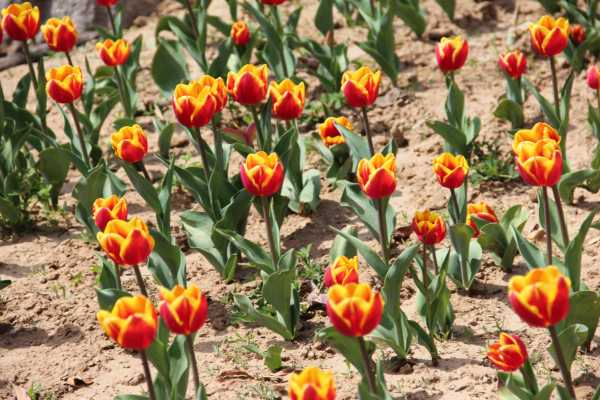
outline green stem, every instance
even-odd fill
[[[524,364],[520,370],[524,380],[529,389],[532,395],[536,395],[539,391],[537,380],[534,373],[533,369],[529,360],[526,360]]]
[[[117,37],[118,35],[114,19],[114,14],[113,16],[112,10],[110,6],[106,6],[108,16],[109,20],[114,36]]]
[[[145,296],[146,297],[148,297],[148,295],[144,281],[140,271],[139,266],[135,265],[133,267],[136,278],[141,294]]]
[[[193,128],[198,138],[198,145],[201,158],[203,166],[203,170],[207,186],[209,183],[210,178],[208,157],[201,137],[201,133],[199,128]]]
[[[566,360],[559,340],[557,331],[555,326],[548,327],[551,337],[558,365],[560,370],[566,387],[573,400],[576,400],[576,397],[574,389],[570,370],[567,366]]]
[[[434,268],[434,270],[436,277],[439,273],[439,268],[437,260],[435,251],[435,247],[434,245],[430,245],[429,248],[429,250],[432,256],[433,260]]]
[[[224,154],[223,143],[223,139],[218,122],[217,123],[214,118],[212,122],[212,127],[214,138],[215,151],[216,163],[216,167],[220,170],[225,170],[226,166],[225,167]]]
[[[193,33],[196,40],[198,40],[200,36],[200,32],[198,28],[196,20],[194,10],[193,12],[193,7],[190,0],[186,0],[185,3],[189,16],[192,26]]]
[[[375,154],[375,151],[372,136],[369,122],[368,115],[366,107],[362,107],[362,117],[366,136],[367,136],[368,143],[370,152],[371,157]]]
[[[273,227],[271,222],[270,213],[270,198],[263,196],[260,198],[263,210],[263,216],[265,223],[270,251],[273,264],[273,268],[276,270],[278,265],[278,261],[273,233]]]
[[[140,351],[144,371],[145,379],[147,384],[149,397],[149,400],[156,400],[156,395],[154,389],[152,378],[149,365],[147,356],[145,350]]]
[[[451,202],[455,212],[455,216],[456,220],[452,222],[454,222],[454,224],[457,224],[461,222],[461,215],[460,208],[456,194],[455,189],[450,189],[451,193]]]
[[[69,52],[65,52],[65,55],[67,59],[69,65],[74,66],[71,56]]]
[[[23,44],[24,56],[25,54],[26,61],[28,65],[29,71],[36,93],[37,93],[39,86],[38,80],[35,71],[28,43],[28,41],[24,41]]]
[[[126,115],[128,119],[133,119],[134,116],[129,103],[129,96],[128,96],[124,78],[119,69],[118,66],[114,66],[114,70],[120,94],[121,102]]]
[[[151,178],[146,168],[145,164],[143,160],[141,160],[138,164],[139,168],[143,174],[147,181],[148,180],[151,184],[152,182]]]
[[[375,201],[378,213],[379,230],[380,242],[384,259],[386,265],[389,265],[389,246],[387,238],[387,225],[385,213],[386,209],[384,199],[379,199]]]
[[[561,118],[560,113],[560,100],[558,86],[558,81],[556,67],[555,59],[553,56],[548,59],[550,59],[550,63],[552,78],[553,89],[554,101],[555,109],[557,117],[560,121]]]
[[[565,246],[569,246],[570,240],[563,206],[559,191],[556,184],[552,188],[553,194],[557,207],[562,236]]]
[[[188,358],[192,368],[192,376],[194,383],[195,393],[198,393],[200,386],[199,372],[196,358],[194,350],[192,336],[187,334],[186,339],[186,345],[188,353]]]
[[[363,337],[359,336],[357,338],[359,345],[361,356],[363,362],[364,370],[366,376],[369,389],[372,394],[376,394],[378,393],[375,379],[375,375],[372,366],[372,361],[369,355],[367,350],[365,341]]]
[[[546,236],[547,258],[547,264],[551,266],[553,258],[552,255],[552,233],[551,222],[550,207],[547,187],[542,187],[544,205],[545,225]]]
[[[73,103],[68,103],[68,107],[72,115],[73,120],[75,125],[80,144],[82,154],[87,167],[89,170],[91,167],[91,161],[87,149],[84,137],[83,132],[77,111]]]
[[[282,66],[285,79],[286,78],[290,78],[290,72],[287,67],[287,63],[285,61],[285,51],[283,41],[284,34],[280,16],[278,6],[274,5],[271,8],[271,14],[272,16],[281,41],[282,47],[278,50],[280,51],[281,61]]]
[[[431,342],[435,344],[435,340],[433,332],[432,319],[431,301],[429,288],[430,284],[429,279],[429,275],[427,265],[427,247],[424,243],[422,246],[422,280],[425,291],[424,295],[426,307],[426,323],[429,335]],[[434,350],[431,355],[432,359],[432,364],[437,367],[439,357],[436,350],[434,346]],[[435,259],[435,254],[433,254],[433,255]]]
[[[257,107],[253,106],[248,107],[250,108],[253,118],[257,132],[257,140],[259,148],[259,150],[267,151],[266,146],[265,148],[266,143],[264,143],[266,139],[263,134],[262,127],[260,123],[259,113],[258,112]]]

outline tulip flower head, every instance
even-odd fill
[[[512,335],[502,332],[497,342],[495,342],[488,347],[487,357],[494,366],[504,372],[513,372],[519,370],[524,365],[528,358],[528,355],[526,347],[522,340],[517,335]]]
[[[148,151],[148,144],[146,136],[140,125],[136,125],[123,127],[111,135],[111,143],[116,157],[130,163],[136,163],[143,160]]]
[[[240,20],[232,24],[230,35],[233,41],[237,46],[241,47],[245,46],[249,43],[251,35],[248,26],[245,22]]]
[[[341,88],[348,105],[354,108],[364,108],[372,105],[375,101],[378,95],[381,78],[381,72],[379,71],[374,72],[368,66],[364,66],[355,71],[347,71],[342,75],[341,84]]]
[[[336,126],[336,124],[342,126],[351,131],[353,128],[352,124],[347,118],[343,117],[328,117],[319,127],[319,134],[324,144],[328,147],[332,147],[332,146],[345,143],[345,138],[341,133]]]
[[[531,142],[522,142],[519,146],[515,158],[518,171],[525,183],[534,186],[543,186],[548,187],[553,186],[558,183],[562,175],[563,164],[561,151],[558,145],[555,141],[548,139],[543,139],[535,143]]]
[[[556,266],[547,266],[549,267],[532,269],[525,276],[513,276],[509,282],[509,301],[513,309],[522,320],[533,327],[549,327],[555,325],[566,317],[570,309],[569,294],[571,284],[569,279],[560,273]]]
[[[269,71],[267,65],[256,66],[248,64],[240,69],[237,73],[233,72],[229,72],[227,78],[227,88],[233,99],[235,101],[243,105],[257,105],[261,103],[265,100],[268,90],[268,77]]]
[[[538,122],[530,129],[524,129],[518,130],[514,136],[512,147],[515,154],[518,154],[520,146],[525,142],[537,143],[538,141],[545,140],[554,141],[557,145],[560,144],[561,139],[560,135],[553,127],[548,124],[543,122]]]
[[[502,70],[514,79],[520,79],[526,70],[527,66],[527,60],[524,54],[520,50],[516,50],[500,55],[498,63],[501,70]]]
[[[140,218],[134,218],[129,221],[115,219],[108,222],[103,232],[97,233],[97,239],[105,253],[117,264],[121,266],[135,266],[146,262],[155,246],[155,242],[146,225]]]
[[[101,6],[110,7],[116,5],[118,2],[118,0],[96,0],[97,4]]]
[[[561,53],[568,46],[569,32],[569,21],[563,17],[556,19],[549,15],[547,15],[542,17],[536,22],[529,25],[529,29],[532,45],[538,54],[547,57],[551,57]]]
[[[358,266],[358,256],[356,256],[349,258],[345,256],[341,256],[336,258],[334,262],[326,268],[324,276],[324,285],[328,288],[336,284],[343,285],[351,283],[359,283]]]
[[[268,154],[260,150],[259,152],[248,155],[244,163],[241,164],[240,171],[241,180],[244,186],[252,195],[260,197],[270,197],[277,193],[281,188],[285,175],[283,166],[276,153]]]
[[[586,39],[586,31],[585,29],[582,25],[578,24],[574,24],[569,26],[569,35],[571,39],[575,46],[578,46],[582,44]]]
[[[26,41],[35,37],[39,29],[40,23],[40,11],[38,7],[33,7],[30,2],[25,2],[20,4],[16,3],[11,4],[2,10],[2,28],[10,38],[16,41]]]
[[[474,233],[472,237],[478,237],[480,233],[476,223],[473,218],[474,217],[487,221],[491,223],[498,223],[498,219],[493,209],[488,205],[484,201],[479,203],[472,203],[467,205],[467,213],[466,224],[470,226]]]
[[[221,77],[215,78],[209,75],[202,75],[197,81],[200,85],[205,86],[210,88],[210,94],[213,98],[215,102],[215,113],[219,113],[224,109],[227,104],[228,100],[228,95],[224,80]]]
[[[456,189],[462,185],[469,171],[469,167],[465,158],[461,155],[454,156],[453,154],[445,152],[433,160],[433,170],[440,185],[449,189]]]
[[[283,4],[286,0],[261,0],[262,3],[266,5],[276,6],[277,5]]]
[[[111,39],[106,39],[105,41],[97,43],[96,46],[97,51],[104,64],[111,67],[115,67],[126,63],[130,55],[131,49],[129,43],[123,39],[119,39],[115,41]]]
[[[70,17],[66,16],[61,19],[55,18],[49,18],[41,28],[42,34],[48,46],[52,51],[59,52],[70,52],[77,43],[78,33]]]
[[[117,219],[118,220],[127,220],[128,214],[128,208],[126,200],[115,195],[105,198],[99,198],[94,201],[92,208],[92,214],[95,222],[100,231],[104,231],[105,228],[109,221]]]
[[[363,159],[359,162],[356,175],[358,183],[362,191],[371,199],[379,199],[389,197],[395,190],[397,182],[396,173],[396,160],[394,154],[389,154],[385,156],[380,153],[376,153],[371,159]]]
[[[176,334],[185,335],[189,335],[198,331],[204,324],[207,318],[208,304],[205,296],[196,285],[190,284],[187,288],[177,285],[172,289],[160,288],[160,294],[161,302],[159,308],[160,315],[169,330]]]
[[[588,70],[587,72],[586,81],[587,79],[587,84],[591,89],[598,90],[600,86],[599,81],[599,71],[597,66],[595,65],[591,65]]]
[[[421,242],[426,245],[434,245],[442,241],[446,235],[446,226],[442,217],[437,213],[426,210],[424,211],[417,211],[413,218],[411,226],[413,231]]]
[[[372,332],[378,325],[381,319],[383,310],[383,300],[380,292],[374,292],[368,284],[355,283],[351,283],[346,285],[335,285],[328,289],[327,314],[332,324],[337,331],[346,336],[355,337],[365,336]]]
[[[151,344],[156,336],[158,324],[156,311],[153,305],[149,299],[141,295],[130,297],[122,297],[117,300],[113,307],[112,311],[101,310],[97,314],[97,318],[103,331],[123,348],[128,349],[141,351],[147,349]]]
[[[435,50],[437,65],[444,74],[455,71],[463,67],[468,57],[469,51],[468,41],[459,36],[455,37],[443,37],[437,45]]]
[[[288,393],[290,400],[335,400],[336,392],[333,374],[328,371],[323,371],[316,367],[307,367],[300,373],[290,374],[289,381]]]
[[[297,85],[289,79],[284,79],[281,83],[271,82],[269,89],[272,102],[272,113],[275,118],[282,120],[287,121],[299,118],[303,112],[305,101],[305,86],[303,82]]]
[[[63,65],[63,66],[49,69],[46,74],[46,91],[49,96],[58,103],[65,104],[73,103],[76,100],[80,98],[83,88],[83,76],[80,68],[69,65]]]
[[[188,84],[178,84],[175,89],[172,101],[174,112],[179,122],[183,125],[190,128],[199,128],[208,124],[213,117],[217,108],[217,98],[212,95],[212,86],[205,85],[200,81],[194,81]]]

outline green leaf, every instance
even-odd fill
[[[96,288],[96,292],[100,308],[103,310],[111,311],[114,305],[119,298],[131,296],[130,294],[124,291],[116,289],[104,289]]]
[[[405,2],[395,1],[392,6],[395,8],[396,14],[417,36],[421,37],[426,28],[426,16],[418,1],[411,1]]]
[[[450,20],[454,20],[455,6],[455,0],[436,0],[436,1],[444,11],[450,19]]]
[[[170,239],[160,232],[152,230],[151,233],[155,241],[155,247],[148,261],[148,267],[157,281],[164,287],[171,289],[177,284],[184,286],[186,283],[186,260],[185,256],[181,251],[179,247],[171,243]]]
[[[571,294],[569,301],[570,305],[569,313],[565,321],[566,326],[577,324],[585,325],[588,329],[588,334],[586,339],[586,343],[591,343],[596,331],[600,317],[600,296],[598,293],[591,291],[580,291],[575,293]]]
[[[550,230],[552,239],[564,253],[564,251],[567,244],[564,240],[561,232],[560,219],[557,205],[553,199],[548,196],[550,216]],[[543,189],[539,188],[537,195],[538,201],[537,200],[538,208],[538,217],[540,226],[547,232],[548,232],[545,219],[545,202],[543,198]]]
[[[0,280],[0,290],[5,288],[9,286],[12,282],[11,280]]]
[[[503,99],[498,105],[494,112],[494,116],[498,118],[510,121],[513,129],[521,128],[524,124],[524,120],[523,107],[518,103],[512,100],[507,99]]]
[[[47,148],[40,153],[39,158],[39,167],[40,171],[51,185],[62,186],[67,176],[70,164],[70,156],[68,152],[61,148]]]
[[[525,260],[528,265],[530,269],[546,266],[546,261],[543,253],[532,243],[523,236],[521,232],[517,230],[513,225],[511,228],[512,234],[516,242],[519,251]]]
[[[234,302],[243,314],[246,314],[247,318],[251,321],[267,328],[280,335],[286,340],[292,340],[294,335],[288,331],[287,327],[275,318],[271,316],[256,310],[248,298],[244,295],[234,294]]]
[[[270,255],[259,245],[251,241],[246,239],[241,235],[236,232],[229,230],[225,230],[215,229],[217,233],[230,240],[244,253],[250,262],[269,275],[275,271],[275,266],[273,266],[273,262]]]
[[[561,122],[559,117],[556,113],[554,105],[544,97],[537,89],[527,78],[523,77],[522,81],[526,90],[532,94],[537,100],[548,121],[553,127],[557,129],[561,126]]]
[[[569,326],[561,332],[558,335],[559,342],[568,368],[570,371],[572,363],[575,359],[577,351],[577,348],[583,344],[588,336],[588,329],[585,325],[579,324],[575,324]],[[554,345],[551,345],[548,350],[556,363],[557,363],[556,354],[555,355]]]
[[[558,185],[558,189],[561,197],[566,203],[573,204],[573,197],[575,188],[584,184],[586,180],[598,174],[598,170],[587,169],[583,170],[580,170],[567,173],[562,176]]]
[[[330,249],[329,258],[331,262],[335,261],[339,256],[353,257],[357,254],[357,250],[347,238],[339,234],[335,238],[333,244]],[[349,226],[341,230],[348,235],[355,237],[357,236],[357,231],[353,226]]]
[[[363,376],[364,372],[364,367],[360,350],[358,339],[354,337],[347,337],[338,332],[333,327],[330,327],[319,330],[316,334],[316,339],[322,342],[324,342],[332,346],[342,354],[346,360],[352,364]],[[368,346],[372,352],[375,346],[371,343],[367,342]]]
[[[588,232],[598,211],[599,210],[593,210],[586,218],[580,226],[580,229],[576,236],[569,243],[565,252],[565,264],[567,267],[572,285],[573,292],[580,290],[581,284],[581,265],[584,242]]]
[[[333,0],[321,0],[315,15],[314,21],[315,25],[323,35],[325,35],[334,28],[333,11]]]
[[[22,219],[24,217],[20,210],[9,200],[5,198],[0,196],[0,217],[8,221],[14,225],[18,224]]]
[[[449,233],[450,239],[456,255],[458,262],[452,262],[448,272],[450,277],[464,289],[469,289],[481,265],[481,247],[477,241],[471,241],[473,234],[472,228],[465,224],[456,224],[450,227]]]
[[[467,145],[465,136],[463,132],[455,127],[444,122],[438,121],[428,121],[427,124],[434,132],[441,136],[450,147],[454,149],[461,154],[465,154]]]
[[[151,183],[138,172],[134,166],[126,162],[120,162],[121,165],[127,174],[132,184],[140,195],[158,216],[162,213],[162,206],[156,190]]]
[[[264,298],[273,308],[277,313],[280,320],[286,327],[288,331],[293,334],[296,328],[291,308],[292,292],[292,287],[295,281],[296,275],[295,268],[289,268],[291,269],[277,271],[267,277],[264,281],[262,293]]]
[[[366,138],[360,136],[340,125],[336,123],[335,125],[339,132],[341,132],[345,139],[346,143],[350,149],[350,153],[352,157],[353,161],[353,165],[352,170],[356,171],[358,164],[361,159],[371,159],[368,143]]]
[[[348,240],[359,252],[362,256],[367,262],[377,273],[383,280],[387,273],[388,268],[383,260],[378,256],[376,252],[371,249],[368,245],[361,240],[343,231],[338,230],[332,227],[330,228]]]
[[[179,44],[175,41],[160,39],[152,61],[151,72],[154,81],[161,90],[165,96],[170,97],[176,85],[189,80],[189,76],[183,53],[181,51]]]

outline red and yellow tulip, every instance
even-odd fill
[[[213,117],[217,109],[217,97],[212,94],[212,85],[206,85],[201,81],[194,81],[188,84],[178,84],[175,89],[172,100],[173,108],[175,114],[179,122],[183,125],[190,128],[199,128],[208,124]]]
[[[267,96],[268,88],[268,79],[269,71],[267,65],[256,66],[248,64],[240,68],[239,72],[229,72],[227,78],[227,88],[233,99],[237,102],[244,105],[257,105],[263,102]]]
[[[2,10],[2,28],[10,38],[16,41],[26,41],[35,37],[39,29],[40,23],[40,11],[38,7],[33,7],[30,2],[25,2],[20,4],[16,3],[11,4]]]
[[[177,285],[172,289],[160,288],[160,294],[161,302],[159,308],[160,314],[168,329],[175,334],[185,335],[189,335],[198,331],[204,324],[207,318],[208,304],[205,296],[196,285],[190,284],[187,288]]]
[[[519,370],[524,365],[528,358],[528,355],[526,347],[522,340],[517,335],[512,335],[502,332],[499,337],[498,341],[491,344],[488,348],[487,357],[494,366],[499,369],[506,372],[513,372]]]
[[[586,79],[588,86],[592,89],[598,90],[600,86],[599,81],[599,73],[600,73],[596,65],[591,65],[588,69]]]
[[[97,4],[101,6],[109,7],[113,6],[117,4],[119,0],[96,0]]]
[[[92,213],[95,223],[100,230],[100,231],[104,231],[105,228],[109,221],[117,219],[118,220],[127,220],[128,216],[128,207],[125,198],[120,198],[115,195],[113,195],[106,198],[99,198],[94,201],[92,208]]]
[[[56,52],[70,52],[77,43],[78,33],[70,17],[66,16],[61,19],[55,18],[49,18],[41,28],[42,34],[49,48]]]
[[[498,223],[498,219],[493,209],[489,205],[484,202],[478,203],[471,203],[467,205],[467,213],[466,224],[470,226],[474,233],[474,237],[479,237],[480,232],[473,218],[474,217],[487,221],[491,223]]]
[[[335,285],[328,289],[327,313],[330,320],[335,329],[343,335],[357,337],[367,335],[377,327],[381,319],[383,310],[383,300],[381,294],[373,291],[368,284],[355,283],[351,283],[346,285]]]
[[[358,264],[358,256],[356,256],[349,258],[345,256],[340,256],[334,260],[334,262],[326,268],[324,275],[324,285],[328,288],[336,284],[343,285],[351,283],[359,283]]]
[[[296,84],[289,79],[284,79],[281,83],[271,82],[269,90],[272,102],[272,114],[275,118],[283,120],[291,120],[299,118],[303,111],[305,103],[305,86],[303,82]]]
[[[141,295],[130,297],[122,297],[117,300],[113,308],[110,312],[102,310],[97,313],[97,318],[103,331],[113,340],[125,349],[138,350],[138,351],[147,349],[153,341],[156,335],[158,326],[156,310],[149,299]]]
[[[97,239],[100,245],[107,255],[117,264],[121,266],[134,266],[146,262],[151,253],[154,248],[155,242],[146,225],[140,218],[134,218],[129,221],[115,219],[108,222],[103,232],[97,233]]]
[[[421,211],[417,211],[413,218],[411,226],[413,231],[421,242],[426,245],[434,245],[442,241],[446,235],[446,226],[442,217],[436,213],[429,210]]]
[[[211,96],[214,98],[216,106],[215,113],[221,112],[227,104],[228,100],[228,95],[224,80],[221,77],[215,78],[209,75],[202,75],[197,81],[203,86],[209,87]]]
[[[283,166],[276,153],[268,154],[260,150],[259,152],[248,155],[245,161],[240,167],[240,174],[242,182],[247,191],[255,196],[264,197],[269,197],[277,193],[281,188],[285,175]]]
[[[113,67],[125,64],[129,58],[131,50],[128,42],[123,39],[119,39],[115,41],[111,39],[107,39],[104,41],[96,44],[96,48],[99,55],[105,65]]]
[[[328,371],[324,371],[316,367],[307,367],[300,373],[290,374],[289,381],[288,393],[290,400],[335,400],[336,392],[333,374]]]
[[[586,39],[587,34],[585,29],[582,25],[578,24],[574,24],[569,26],[569,35],[573,43],[577,46],[581,45]]]
[[[147,138],[141,126],[137,125],[123,127],[111,135],[111,143],[116,157],[130,163],[136,163],[143,160],[148,151],[148,145]]]
[[[527,60],[524,54],[519,50],[508,52],[499,56],[498,62],[500,69],[510,76],[514,79],[520,79],[526,70],[527,66]]]
[[[518,172],[526,183],[533,186],[544,186],[546,187],[553,186],[558,183],[562,175],[563,163],[561,151],[558,145],[554,140],[547,139],[543,139],[537,142],[522,142],[519,146],[515,158]]]
[[[569,300],[570,280],[559,272],[558,268],[554,266],[550,266],[543,268],[532,269],[525,276],[513,276],[509,282],[509,300],[513,309],[522,320],[533,327],[549,327],[555,325],[567,316],[570,306]]]
[[[46,91],[49,96],[58,103],[65,104],[71,103],[80,98],[83,88],[83,76],[80,68],[69,65],[63,65],[63,66],[49,69],[46,74]]]
[[[455,155],[445,152],[433,160],[433,170],[440,185],[449,189],[456,189],[462,185],[469,171],[469,167],[465,158],[461,155]]]
[[[569,21],[563,17],[556,19],[549,15],[547,15],[542,17],[536,22],[529,25],[529,29],[532,45],[534,48],[540,55],[548,57],[554,56],[561,53],[568,46],[569,32]]]
[[[372,105],[375,101],[378,95],[381,78],[381,72],[379,71],[373,72],[368,66],[364,66],[355,71],[347,71],[342,75],[341,84],[342,91],[346,99],[347,104],[355,108],[363,108]]]
[[[345,143],[345,138],[337,128],[335,124],[342,126],[351,131],[353,128],[352,124],[347,118],[343,117],[328,117],[319,127],[319,134],[324,144],[328,147],[336,145]]]
[[[455,37],[443,37],[437,45],[435,51],[436,59],[438,66],[443,73],[453,72],[463,67],[468,57],[469,51],[468,41],[459,36]]]
[[[390,196],[395,190],[397,184],[396,171],[396,160],[394,154],[389,154],[385,156],[380,153],[376,153],[371,159],[363,159],[359,162],[356,175],[358,183],[362,191],[371,199],[380,199]]]
[[[515,154],[519,153],[519,149],[524,142],[536,143],[542,140],[554,141],[556,144],[560,144],[561,138],[558,132],[553,127],[548,124],[543,122],[538,122],[530,129],[522,129],[517,131],[514,136],[512,148]]]
[[[248,26],[245,22],[240,20],[232,24],[230,35],[234,43],[238,46],[242,47],[247,45],[250,40],[251,35]]]

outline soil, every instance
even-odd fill
[[[40,216],[37,226],[28,233],[14,236],[0,243],[0,277],[14,282],[0,293],[0,399],[14,399],[20,389],[36,386],[47,399],[112,399],[116,394],[143,393],[145,388],[139,357],[117,347],[102,333],[94,317],[98,309],[95,293],[99,249],[96,243],[84,240],[83,229],[70,213],[74,204],[70,193],[79,176],[73,171],[61,197],[66,212]],[[510,151],[509,125],[494,118],[492,113],[505,85],[496,65],[498,53],[510,47],[523,49],[530,55],[528,77],[550,97],[551,81],[547,63],[531,54],[526,24],[544,14],[536,0],[519,1],[518,13],[512,0],[492,1],[468,0],[458,1],[456,24],[451,23],[433,0],[422,1],[428,15],[428,32],[419,40],[397,19],[396,24],[397,53],[403,65],[396,88],[385,78],[380,96],[370,115],[379,146],[391,136],[405,139],[407,144],[397,152],[399,188],[392,198],[400,226],[405,226],[417,208],[444,209],[448,194],[437,185],[430,168],[433,157],[442,151],[441,139],[428,128],[425,121],[444,118],[445,83],[434,62],[434,43],[441,35],[461,34],[469,39],[471,53],[467,64],[456,76],[466,95],[468,114],[482,118],[481,141],[496,142],[505,155]],[[259,282],[247,273],[242,281],[226,285],[203,257],[185,246],[190,281],[200,286],[209,296],[209,319],[195,341],[202,379],[212,399],[268,399],[285,397],[288,373],[312,365],[334,370],[339,400],[354,399],[358,375],[336,352],[313,339],[313,332],[329,323],[321,309],[304,322],[299,340],[288,344],[266,329],[235,322],[230,294],[252,291]],[[377,356],[386,359],[386,379],[391,393],[398,399],[496,399],[498,383],[496,372],[485,359],[486,344],[496,339],[500,329],[519,334],[527,345],[539,377],[559,376],[545,350],[550,341],[544,330],[528,328],[507,305],[507,283],[511,276],[486,259],[471,296],[453,290],[451,299],[456,315],[454,337],[438,344],[441,360],[434,368],[425,349],[414,344],[409,365],[395,366],[391,350],[378,350]],[[329,226],[341,228],[353,223],[367,243],[377,245],[352,214],[339,205],[340,192],[323,181],[322,202],[316,213],[306,216],[290,215],[282,229],[284,248],[311,246],[311,256],[324,267],[334,235]],[[532,215],[525,228],[526,236],[541,243],[543,236],[537,223],[535,195],[518,180],[509,183],[485,182],[473,187],[470,200],[487,200],[500,215],[512,205],[522,204]],[[149,68],[155,48],[154,29],[159,15],[183,12],[175,0],[162,2],[155,15],[138,21],[125,35],[129,40],[143,34],[142,67],[138,82],[142,102],[162,104],[167,119],[174,120],[167,101],[152,83]],[[595,95],[586,87],[583,73],[575,79],[568,150],[574,170],[590,165],[592,147],[596,145],[583,111]],[[593,390],[600,382],[600,338],[596,336],[590,353],[578,355],[573,369],[579,399],[590,399]],[[583,256],[583,279],[592,290],[599,290],[600,231],[590,231]],[[575,231],[591,209],[600,208],[600,196],[577,189],[574,204],[565,207],[570,230]],[[265,351],[270,344],[283,346],[284,369],[273,374],[264,365],[262,359],[244,348],[251,343]],[[154,215],[139,196],[132,191],[126,194],[131,214],[152,222]],[[318,38],[311,21],[319,1],[306,0],[300,26],[301,34]],[[0,72],[4,93],[12,93],[19,77],[27,72],[25,65]],[[173,138],[180,163],[196,160],[194,151],[181,132]],[[179,231],[178,216],[185,210],[199,208],[186,193],[176,193],[173,228]],[[403,288],[403,310],[415,319],[415,287],[407,278]],[[253,212],[249,221],[248,236],[266,245],[261,218]],[[99,65],[90,42],[73,53],[76,64],[88,57],[93,66]],[[335,39],[365,37],[363,29],[346,27],[342,18]],[[527,125],[542,118],[534,98],[526,102]],[[62,130],[62,118],[53,105],[49,125],[58,133]],[[350,57],[364,63],[373,63],[357,46],[351,44]],[[149,155],[149,171],[154,176],[161,175],[161,164]],[[110,120],[103,130],[102,144],[109,155]],[[214,2],[211,13],[227,18],[226,6]],[[370,281],[374,275],[363,262],[360,278]],[[525,273],[524,261],[518,256],[513,273]],[[124,274],[124,287],[133,289],[135,282],[133,275]],[[559,78],[563,82],[568,72],[566,64],[560,63]],[[157,152],[156,135],[150,135],[151,152]],[[396,243],[398,251],[415,240],[413,236],[406,241]],[[59,56],[47,60],[47,66],[63,63]],[[307,80],[309,94],[316,81],[301,73]],[[149,292],[156,303],[158,295],[153,282]],[[139,121],[152,132],[150,120],[144,117]],[[360,119],[345,109],[358,128]],[[318,155],[310,154],[311,164],[318,164]],[[147,282],[152,281],[148,271],[143,271]]]

